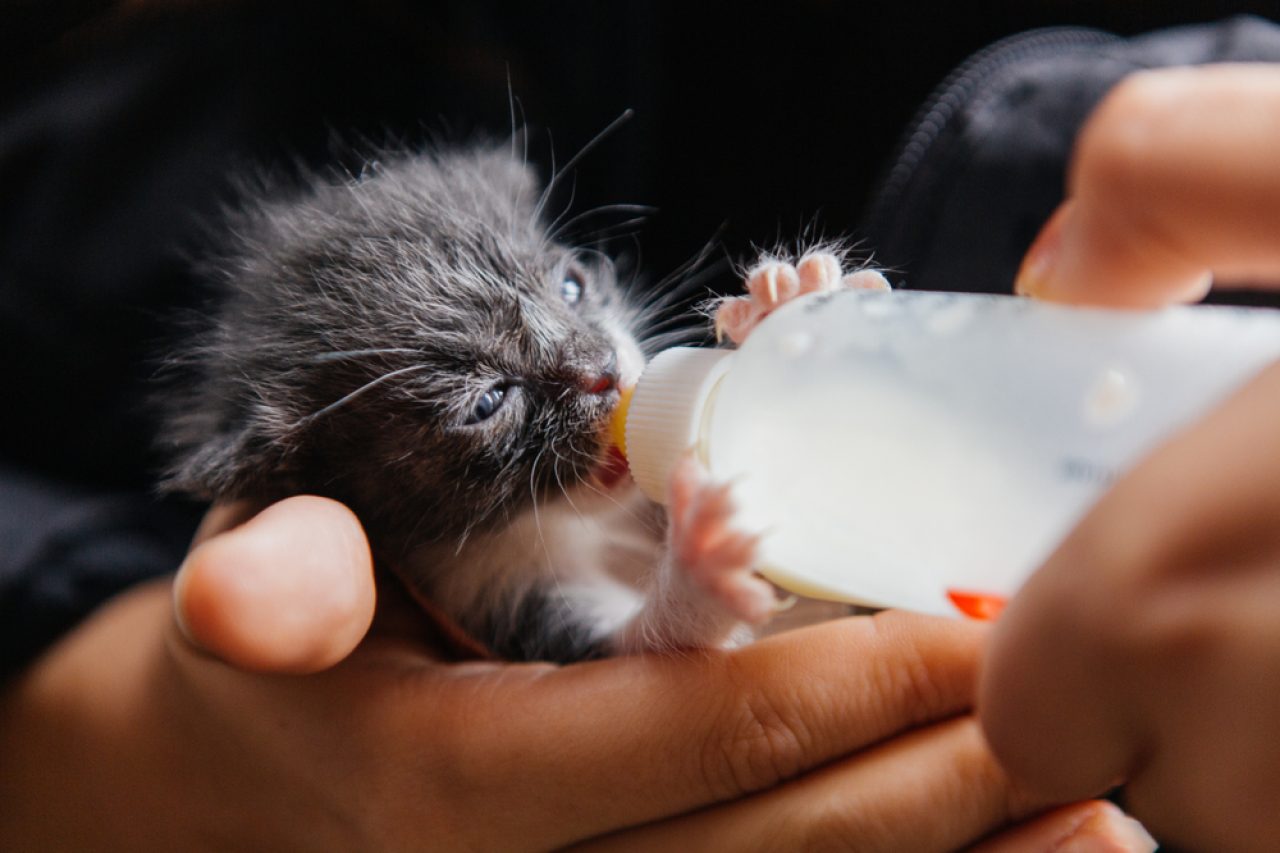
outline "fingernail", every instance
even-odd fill
[[[195,643],[186,617],[185,610],[185,591],[187,574],[185,570],[187,564],[185,560],[175,574],[171,589],[172,599],[172,611],[175,622],[181,634],[189,641]]]
[[[1191,280],[1181,301],[1190,302],[1198,302],[1205,298],[1213,288],[1214,282],[1214,275],[1212,270],[1207,270]]]
[[[1159,848],[1159,844],[1140,822],[1132,818],[1127,818],[1127,828],[1130,842],[1135,850],[1151,851],[1155,851]]]
[[[1073,203],[1068,199],[1057,208],[1042,228],[1025,255],[1015,279],[1014,292],[1018,295],[1044,299],[1052,290],[1054,277],[1061,252],[1063,228]]]
[[[1105,813],[1098,813],[1078,825],[1066,838],[1062,839],[1051,848],[1053,853],[1112,853],[1117,850],[1133,851],[1133,853],[1152,853],[1158,849],[1158,843],[1138,821],[1112,807]]]

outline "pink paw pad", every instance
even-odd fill
[[[848,289],[884,291],[890,291],[891,287],[884,275],[875,269],[861,269],[844,276],[841,283],[841,288]]]
[[[751,300],[767,310],[774,308],[795,297],[800,292],[801,284],[798,270],[790,264],[778,261],[766,261],[759,264],[748,273],[746,287]]]
[[[748,297],[730,297],[721,301],[716,310],[714,319],[715,335],[718,342],[726,336],[736,344],[741,344],[749,332],[767,315],[767,311]]]
[[[797,266],[802,292],[825,292],[837,289],[841,286],[842,272],[839,260],[833,255],[823,251],[804,255]]]
[[[752,572],[759,538],[735,529],[732,521],[735,511],[728,484],[711,484],[705,470],[691,453],[683,458],[673,472],[669,486],[670,546],[677,570],[703,594],[737,619],[753,624],[761,624],[769,619],[778,605],[772,586]]]

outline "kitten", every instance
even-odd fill
[[[606,435],[621,389],[637,382],[644,360],[634,330],[638,311],[626,301],[609,258],[565,246],[542,222],[543,195],[532,172],[501,149],[478,147],[437,153],[392,155],[362,179],[318,179],[293,197],[260,197],[234,218],[226,251],[208,266],[224,293],[207,329],[179,360],[194,370],[196,379],[171,395],[166,440],[174,460],[163,487],[211,500],[273,500],[299,493],[325,494],[352,507],[364,525],[379,565],[393,570],[413,592],[501,658],[566,662],[634,651],[732,645],[769,618],[776,604],[772,586],[751,572],[756,540],[733,529],[728,487],[711,484],[691,456],[673,473],[669,513],[645,500],[630,482]],[[798,290],[840,286],[840,263],[830,254],[814,254],[797,266],[769,259],[750,276],[748,296],[722,305],[718,325],[738,340],[772,307]]]

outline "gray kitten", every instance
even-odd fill
[[[264,195],[234,217],[226,252],[207,266],[224,292],[209,327],[180,359],[197,377],[172,395],[166,440],[175,460],[164,487],[211,500],[273,500],[301,492],[330,496],[352,507],[364,525],[380,566],[394,570],[412,591],[502,658],[570,661],[638,650],[722,645],[742,636],[745,624],[767,620],[775,602],[772,588],[750,572],[756,541],[734,530],[728,489],[711,484],[691,457],[673,476],[671,512],[648,503],[631,484],[608,447],[607,425],[623,388],[636,382],[644,361],[633,332],[637,311],[626,302],[609,259],[560,244],[541,220],[543,197],[531,172],[502,149],[481,147],[434,154],[386,155],[381,167],[360,178],[315,179],[305,191],[282,197]]]

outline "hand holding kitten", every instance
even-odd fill
[[[275,837],[311,849],[416,849],[424,844],[536,850],[578,842],[584,850],[695,843],[753,849],[766,837],[785,849],[830,843],[861,850],[952,850],[986,836],[983,853],[1047,849],[1067,839],[1122,850],[1150,850],[1129,820],[1104,803],[1080,803],[1040,814],[1047,801],[1025,797],[996,769],[967,709],[986,625],[898,614],[850,619],[780,635],[738,650],[689,656],[616,658],[582,665],[447,664],[386,611],[363,642],[330,669],[304,676],[243,673],[235,664],[289,659],[266,640],[247,661],[194,649],[178,636],[161,648],[160,703],[146,697],[150,729],[138,735],[135,768],[146,768],[155,732],[170,732],[186,744],[166,760],[189,756],[209,763],[202,769],[164,778],[164,801],[173,805],[151,821],[152,837],[176,844],[197,803],[237,814],[223,831],[246,833],[245,845]],[[215,518],[183,572],[206,572],[202,607],[227,610],[214,622],[228,625],[246,604],[245,586],[268,570],[295,578],[257,589],[259,612],[327,594],[308,585],[343,576],[363,582],[372,596],[372,576],[359,553],[332,544],[359,541],[361,531],[350,515],[314,499],[291,499],[253,520],[252,547],[233,542],[235,517]],[[111,620],[151,615],[167,623],[167,588],[147,590],[106,616]],[[360,603],[311,625],[314,644],[367,623]],[[191,624],[191,579],[179,585],[177,605]],[[146,780],[130,774],[116,786],[132,796]],[[240,779],[204,793],[200,781]],[[107,647],[86,635],[80,654]],[[115,685],[121,696],[132,697],[132,680]],[[92,827],[99,842],[118,827]],[[226,803],[227,791],[237,791],[244,802]],[[281,646],[308,646],[296,634]],[[330,817],[300,820],[314,808]],[[68,649],[49,663],[66,667]]]

